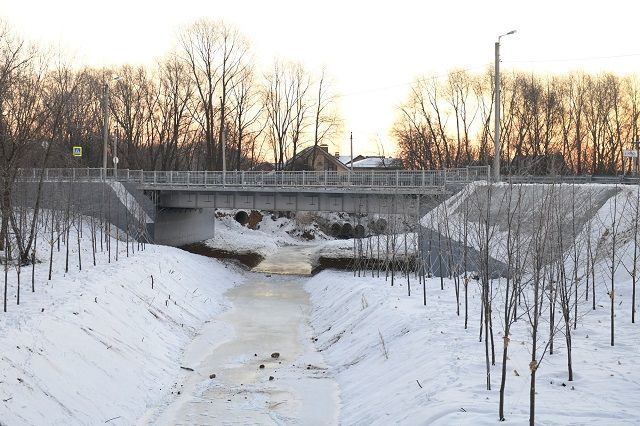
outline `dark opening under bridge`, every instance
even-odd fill
[[[68,169],[44,169],[43,181],[50,185],[71,182],[90,185],[107,184],[123,200],[122,189],[129,193],[123,198],[145,204],[151,200],[152,209],[149,213],[150,233],[155,241],[167,244],[178,245],[210,238],[213,232],[213,209],[233,209],[279,211],[330,211],[363,214],[417,214],[421,204],[452,192],[472,181],[489,179],[489,167],[481,166],[453,169],[407,171],[403,170],[338,172],[334,171],[278,171],[266,172],[244,171],[159,171],[125,170],[80,168]],[[23,169],[17,179],[22,182],[37,182],[40,178],[40,169]]]

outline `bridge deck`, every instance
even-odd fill
[[[277,211],[339,211],[351,213],[410,213],[415,211],[420,196],[437,196],[447,193],[452,185],[487,179],[489,175],[489,167],[470,167],[458,169],[406,171],[402,170],[384,171],[325,172],[300,171],[255,172],[249,171],[161,171],[119,170],[108,169],[105,176],[102,169],[44,169],[44,180],[50,182],[123,182],[140,190],[151,191],[156,207],[180,209],[218,208],[272,210]],[[19,179],[23,181],[37,181],[40,177],[40,170],[26,169],[20,172]]]
[[[489,167],[469,167],[457,169],[407,171],[403,170],[383,171],[360,171],[348,172],[326,171],[322,172],[308,171],[281,171],[265,172],[243,171],[162,171],[120,170],[108,169],[105,177],[102,169],[45,169],[45,180],[99,181],[103,179],[134,183],[139,189],[169,191],[195,191],[298,192],[394,194],[427,194],[442,193],[447,184],[460,183],[488,179]],[[21,170],[20,180],[35,180],[39,177],[38,170]]]

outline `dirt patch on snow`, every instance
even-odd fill
[[[237,261],[248,268],[252,268],[258,265],[265,258],[261,255],[254,252],[234,252],[210,247],[203,243],[195,243],[186,245],[180,247],[180,249],[196,254],[219,259],[228,259]]]

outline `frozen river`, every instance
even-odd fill
[[[246,282],[224,293],[230,309],[207,324],[185,351],[184,364],[195,371],[188,373],[186,382],[176,387],[181,393],[162,413],[156,423],[164,425],[190,425],[281,424],[324,425],[337,424],[338,412],[338,391],[336,383],[327,375],[321,354],[316,351],[312,342],[312,331],[308,325],[310,309],[309,298],[303,287],[303,278],[297,275],[275,275],[284,273],[306,275],[310,274],[309,252],[299,247],[285,247],[282,253],[276,253],[256,268],[263,273],[248,273]]]

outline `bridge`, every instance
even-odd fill
[[[405,204],[396,202],[413,199],[419,196],[444,195],[453,188],[473,181],[489,179],[489,168],[483,166],[454,169],[407,171],[359,171],[349,172],[323,171],[280,171],[264,172],[242,171],[153,171],[108,169],[105,177],[102,169],[44,169],[44,181],[100,182],[104,181],[129,183],[146,192],[160,208],[213,208],[288,211],[337,211],[351,213],[406,213]],[[39,177],[39,170],[22,170],[19,180],[36,181]]]
[[[66,183],[84,184],[88,188],[107,184],[124,206],[134,200],[141,204],[154,203],[148,219],[155,241],[178,245],[207,238],[212,232],[213,209],[265,210],[270,211],[332,211],[356,214],[417,214],[420,205],[447,194],[472,181],[490,179],[489,166],[452,169],[405,171],[294,171],[162,171],[122,170],[90,168],[44,169],[43,181],[51,185]],[[20,182],[37,182],[40,178],[40,169],[22,169],[17,177]]]

